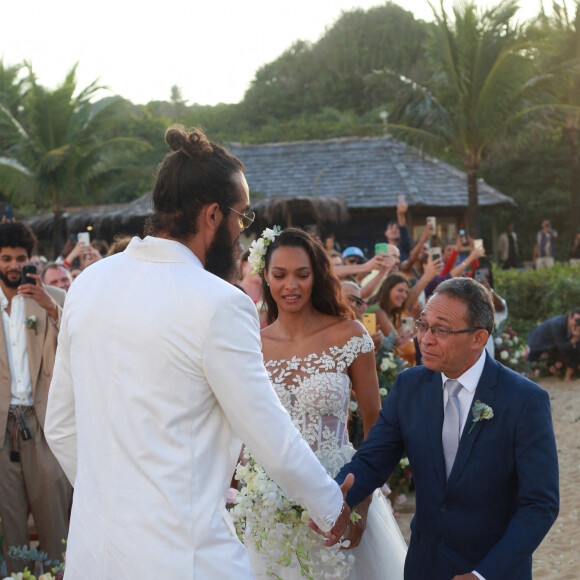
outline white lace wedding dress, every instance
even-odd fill
[[[346,370],[359,354],[372,351],[374,347],[369,334],[360,337],[354,336],[342,347],[332,347],[320,354],[316,353],[303,358],[271,360],[265,362],[271,381],[282,403],[291,415],[294,423],[331,476],[335,476],[343,465],[348,462],[355,452],[348,440],[347,424],[351,385]],[[366,529],[359,546],[347,552],[355,556],[355,562],[348,578],[359,580],[402,580],[404,563],[407,547],[392,513],[391,508],[381,491],[376,490],[368,514]],[[273,578],[265,572],[267,565],[248,540],[247,545],[255,574],[258,579]],[[286,567],[276,571],[277,577],[287,580],[302,579],[299,568]],[[321,562],[319,578],[326,578],[324,567]]]

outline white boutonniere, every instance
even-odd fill
[[[476,400],[472,408],[473,419],[473,423],[467,434],[470,434],[478,422],[491,419],[494,415],[492,408],[479,400]]]
[[[27,328],[35,330],[34,331],[36,336],[37,334],[37,323],[38,321],[36,316],[33,315],[28,317],[25,320],[25,324]]]

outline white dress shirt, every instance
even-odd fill
[[[460,414],[461,434],[471,413],[471,409],[475,391],[481,377],[485,363],[486,351],[484,349],[475,364],[466,371],[460,376],[455,379],[461,384],[463,388],[458,394],[458,398],[460,406]],[[444,410],[447,403],[448,395],[447,391],[444,387],[445,383],[450,377],[446,376],[445,373],[441,373],[442,377],[443,393],[443,406]]]
[[[5,336],[11,381],[11,396],[10,405],[33,406],[33,400],[27,346],[26,332],[34,332],[34,330],[26,328],[25,303],[24,297],[17,295],[12,299],[10,313],[6,312],[10,303],[0,287],[0,308],[2,315],[2,320]]]
[[[463,387],[457,395],[460,406],[460,414],[461,434],[471,414],[471,410],[475,391],[482,374],[486,358],[486,349],[484,349],[475,364],[456,379]],[[441,372],[442,377],[443,393],[443,408],[445,409],[448,397],[448,391],[444,388],[445,382],[450,378]],[[486,579],[475,570],[471,572],[481,580]]]

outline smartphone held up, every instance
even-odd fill
[[[459,230],[459,234],[460,242],[462,247],[466,247],[469,246],[470,242],[470,238],[466,230],[465,229],[461,229]]]
[[[84,244],[89,245],[90,243],[90,236],[89,232],[79,232],[77,235],[77,240],[84,243]]]
[[[426,219],[426,225],[429,229],[430,233],[430,235],[435,236],[437,232],[436,220],[436,216],[428,216]]]
[[[376,243],[375,246],[375,255],[384,255],[388,254],[388,244],[384,242],[380,242],[382,243]]]
[[[362,323],[367,331],[371,336],[376,333],[376,314],[372,312],[373,313],[367,313],[363,314]]]
[[[36,266],[31,264],[27,264],[22,267],[21,276],[21,284],[31,284],[36,285],[36,280],[32,277],[28,274],[36,274],[37,272]]]
[[[431,256],[431,257],[433,261],[437,260],[441,258],[442,252],[441,247],[433,247],[429,249]]]

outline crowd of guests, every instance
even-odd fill
[[[111,245],[101,240],[68,242],[55,262],[49,262],[34,253],[36,242],[33,232],[19,221],[0,224],[0,250],[2,254],[1,290],[3,322],[7,364],[10,370],[3,379],[6,407],[1,409],[5,420],[0,424],[1,434],[5,441],[0,461],[0,516],[2,520],[3,549],[8,572],[16,571],[22,567],[7,556],[8,545],[22,546],[29,543],[28,517],[31,511],[40,544],[51,559],[60,559],[62,551],[61,540],[66,537],[72,490],[44,440],[43,425],[48,388],[50,384],[60,321],[66,293],[77,276],[97,261],[125,249],[130,240],[129,236],[118,236]],[[483,250],[470,248],[464,260],[454,244],[445,245],[441,256],[433,256],[428,247],[435,234],[427,225],[416,245],[411,243],[404,217],[406,206],[400,203],[396,220],[387,224],[384,243],[377,244],[377,254],[367,257],[361,249],[352,246],[339,253],[335,242],[326,244],[329,266],[341,283],[343,298],[358,319],[367,324],[376,350],[387,336],[393,335],[395,352],[411,366],[421,362],[413,319],[418,317],[428,298],[438,283],[453,276],[473,275],[484,256]],[[231,281],[251,297],[261,315],[263,328],[272,322],[265,316],[264,285],[261,277],[252,271],[246,250],[239,259],[239,279]],[[26,334],[10,335],[16,315],[21,317],[40,343],[36,347]],[[36,265],[36,273],[23,285],[21,278],[22,266],[27,263]],[[42,369],[38,376],[24,373],[28,368]],[[36,447],[33,451],[27,440],[30,435]],[[27,325],[34,319],[34,329]]]
[[[426,367],[404,374],[386,404],[394,413],[397,397],[406,397],[428,379],[456,383],[461,379],[463,419],[451,398],[461,396],[450,384],[445,407],[456,449],[446,449],[445,421],[442,432],[446,471],[439,483],[444,491],[457,451],[457,443],[480,378],[486,389],[489,373],[505,373],[512,383],[500,400],[513,416],[521,406],[519,392],[538,393],[535,386],[488,359],[483,350],[493,328],[491,298],[498,318],[507,316],[507,302],[493,291],[493,275],[483,247],[460,231],[453,243],[439,239],[433,222],[427,219],[419,239],[413,244],[406,221],[407,206],[403,195],[372,256],[354,245],[341,250],[332,235],[321,242],[301,229],[266,230],[250,252],[241,253],[236,273],[233,268],[236,239],[254,221],[242,164],[199,132],[171,128],[165,138],[172,151],[161,165],[154,194],[155,211],[147,227],[151,235],[143,240],[120,237],[110,246],[98,240],[70,240],[54,263],[33,255],[37,240],[28,226],[13,220],[0,224],[0,359],[0,514],[7,573],[23,568],[8,555],[8,547],[29,545],[29,513],[33,516],[39,543],[51,561],[62,559],[62,540],[68,536],[74,483],[75,493],[67,566],[69,577],[88,576],[86,569],[120,579],[130,569],[158,573],[162,565],[192,575],[195,548],[202,570],[220,569],[211,550],[215,541],[195,538],[196,525],[232,549],[224,563],[231,568],[241,549],[224,526],[226,515],[215,511],[221,486],[243,441],[269,472],[269,465],[299,495],[316,525],[326,528],[328,540],[350,542],[344,548],[360,549],[354,563],[358,578],[402,578],[406,545],[375,482],[345,501],[330,478],[339,477],[355,454],[347,436],[350,393],[356,397],[365,433],[372,442],[381,409],[375,353],[386,342],[409,367],[422,363],[417,337],[433,346],[422,351]],[[483,547],[473,540],[464,544],[476,564],[504,534],[505,513],[518,513],[516,487],[535,496],[545,487],[553,495],[554,480],[539,484],[539,475],[554,472],[552,449],[547,470],[527,450],[541,445],[513,430],[517,437],[505,459],[505,475],[495,473],[494,488],[503,492],[492,518],[498,531]],[[433,480],[432,457],[406,418],[398,434],[391,429],[392,451],[377,471],[391,473],[404,448],[427,466],[416,470]],[[175,316],[174,299],[156,305],[157,320],[143,331],[110,333],[111,319],[132,330],[167,284],[165,277],[150,273],[171,274],[171,288],[185,289],[191,317]],[[218,466],[215,477],[208,475],[207,497],[191,484],[191,469],[183,469],[183,455],[171,455],[173,445],[181,451],[188,446],[209,456],[204,470]],[[468,519],[483,517],[489,506],[450,495],[449,510],[460,517],[454,533],[462,536]],[[437,525],[446,518],[440,500],[416,502]],[[130,370],[99,364],[124,348],[134,365]],[[134,288],[120,302],[102,271]],[[146,361],[148,348],[160,336],[171,337],[167,351]],[[411,542],[412,566],[426,568],[426,548]],[[577,343],[580,332],[580,310],[564,322]],[[428,557],[456,571],[474,567],[432,554]],[[113,508],[128,514],[126,526],[108,525]],[[261,316],[261,342],[252,305],[233,285],[249,296]],[[150,526],[151,510],[162,515],[168,527]],[[193,385],[209,403],[190,406]],[[258,553],[252,565],[259,576],[268,572]],[[475,498],[478,468],[476,461],[468,488]],[[514,457],[524,464],[521,485],[515,477]],[[552,238],[538,240],[541,253],[550,251]],[[312,566],[325,574],[326,552]],[[189,454],[184,460],[199,470],[199,455]],[[550,420],[543,420],[536,438],[551,430]],[[127,536],[132,525],[141,534],[139,543]],[[317,505],[326,481],[327,506]],[[144,400],[143,391],[151,397],[147,405],[122,403]],[[350,475],[341,489],[345,494],[354,483]],[[150,402],[166,402],[168,384],[172,393],[167,407]],[[125,250],[124,254],[95,265],[99,260]],[[507,239],[507,256],[513,255],[514,243]],[[159,477],[159,466],[168,466],[167,477]],[[359,518],[349,519],[350,508],[356,506]],[[108,402],[113,400],[119,408],[112,416]],[[524,553],[534,542],[524,537]],[[525,417],[524,434],[533,430]],[[497,452],[496,438],[488,449]],[[201,433],[191,427],[198,419]],[[152,547],[158,551],[146,561]],[[119,440],[127,446],[119,453]]]
[[[537,270],[554,267],[555,262],[555,251],[558,238],[558,231],[552,227],[550,220],[544,219],[541,223],[540,228],[536,233],[532,256],[533,267]],[[524,264],[520,255],[517,235],[513,222],[509,222],[504,230],[498,237],[497,247],[499,263],[503,269],[522,268]],[[573,236],[568,252],[568,263],[576,266],[580,261],[580,231]]]
[[[46,397],[39,394],[48,389],[56,347],[56,340],[65,295],[74,280],[82,271],[103,258],[124,250],[130,241],[130,236],[117,236],[110,245],[101,240],[68,242],[57,259],[52,263],[33,253],[36,241],[32,232],[21,223],[1,223],[0,240],[2,259],[1,284],[7,357],[10,362],[11,376],[4,379],[3,390],[11,394],[10,404],[0,408],[0,441],[6,439],[0,462],[0,516],[2,520],[3,548],[9,574],[19,566],[8,557],[7,546],[28,544],[28,515],[32,512],[40,543],[51,559],[59,559],[62,551],[60,540],[66,536],[72,491],[46,444],[42,431]],[[396,219],[388,223],[382,240],[376,245],[375,254],[368,256],[360,247],[348,246],[343,251],[333,234],[321,241],[331,269],[340,282],[343,298],[370,333],[376,352],[388,336],[396,354],[409,366],[420,364],[421,359],[414,322],[439,284],[453,277],[466,276],[475,278],[491,291],[495,308],[497,333],[508,313],[506,301],[493,290],[493,272],[483,247],[460,235],[452,242],[442,242],[428,219],[419,238],[413,244],[405,221],[406,203],[400,199]],[[569,314],[555,317],[543,323],[530,334],[530,361],[536,360],[546,351],[566,364],[566,380],[571,380],[580,365],[580,308]],[[273,322],[267,316],[263,278],[253,270],[247,249],[239,258],[238,278],[230,280],[252,299],[260,315],[262,329]],[[11,308],[27,321],[36,316],[35,334],[43,325],[52,330],[42,334],[44,343],[32,353],[23,335],[13,340],[8,327],[11,317],[4,315]],[[538,267],[550,267],[553,263],[553,248],[557,234],[545,219],[538,235],[534,258]],[[515,232],[511,223],[499,239],[500,260],[503,267],[518,267],[519,254]],[[37,368],[42,368],[43,387],[36,385],[40,378],[29,375],[21,376],[15,369],[29,367],[29,357],[37,356],[42,352]],[[20,270],[24,263],[36,264],[35,284],[20,284]],[[27,433],[41,445],[32,456],[20,442]],[[31,315],[20,302],[25,297],[33,299],[40,308],[40,314]],[[571,255],[580,256],[580,233],[574,241]],[[15,382],[26,383],[21,400],[17,400]],[[487,347],[492,357],[494,353],[494,338],[490,336]],[[13,255],[14,245],[22,250],[18,256]],[[43,491],[39,496],[34,490],[41,486]]]

